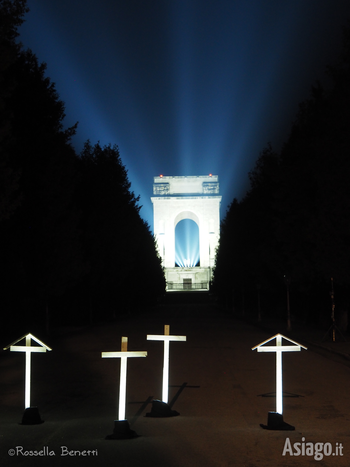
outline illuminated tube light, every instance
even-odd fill
[[[169,374],[169,341],[186,341],[186,336],[181,336],[169,335],[170,329],[170,325],[164,325],[164,335],[147,335],[147,340],[153,340],[164,341],[164,352],[163,373],[162,396],[162,402],[168,403]]]
[[[10,349],[10,351],[22,352],[26,352],[25,377],[25,409],[30,408],[31,388],[31,352],[40,352],[42,353],[53,350],[45,344],[30,333],[24,336],[23,336],[11,344],[4,348],[4,350]],[[25,338],[26,346],[15,345],[19,342]],[[39,346],[31,346],[31,340],[33,340],[39,344]]]
[[[102,358],[121,358],[120,373],[120,382],[119,399],[119,403],[118,420],[125,420],[126,394],[127,363],[127,358],[132,357],[147,357],[147,351],[127,351],[128,337],[121,337],[121,352],[102,352]]]
[[[280,334],[278,334],[264,341],[251,349],[260,352],[276,352],[276,412],[282,415],[283,411],[283,393],[282,370],[282,352],[289,352],[300,351],[302,347],[303,349],[307,350],[307,348],[288,338]],[[265,346],[265,344],[274,339],[276,339],[276,346]],[[282,338],[290,342],[295,345],[290,345],[286,346],[282,345]]]

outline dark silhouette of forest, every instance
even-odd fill
[[[163,271],[150,228],[139,214],[139,199],[130,189],[130,183],[117,146],[86,143],[80,155],[76,153],[70,141],[77,130],[77,125],[64,129],[65,108],[51,79],[47,77],[45,64],[40,64],[32,51],[24,49],[19,43],[18,30],[27,11],[26,0],[0,0],[0,273],[0,290],[1,332],[19,327],[27,330],[36,326],[50,330],[59,325],[96,322],[113,319],[121,314],[143,309],[152,304],[164,293],[165,283]]]
[[[249,175],[250,188],[242,200],[233,200],[221,225],[221,236],[217,254],[213,289],[224,306],[239,313],[249,315],[255,319],[271,317],[287,320],[287,289],[289,293],[291,318],[315,325],[328,325],[331,312],[331,282],[333,277],[335,305],[335,313],[339,320],[345,319],[348,308],[350,277],[350,27],[346,26],[343,32],[343,49],[333,65],[327,68],[329,83],[326,88],[318,82],[313,86],[309,99],[301,103],[289,136],[281,150],[276,153],[270,144],[262,151],[254,169]]]

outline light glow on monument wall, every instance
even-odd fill
[[[184,219],[178,223],[175,229],[175,260],[176,266],[183,267],[192,267],[199,266],[200,261],[199,246],[199,229],[197,224],[192,220],[188,219]]]

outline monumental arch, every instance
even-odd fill
[[[208,290],[215,259],[216,248],[218,244],[220,232],[220,201],[218,176],[211,174],[207,176],[162,176],[154,177],[153,192],[154,196],[152,198],[154,218],[154,233],[160,257],[165,271],[165,275],[168,291],[177,290]],[[199,245],[200,265],[196,267],[176,267],[175,260],[175,230],[178,223],[185,219],[189,219],[197,223],[199,234]]]

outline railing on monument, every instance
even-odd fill
[[[180,283],[168,282],[167,285],[167,290],[179,290],[183,291],[204,290],[208,290],[208,284],[207,282],[193,283]]]

